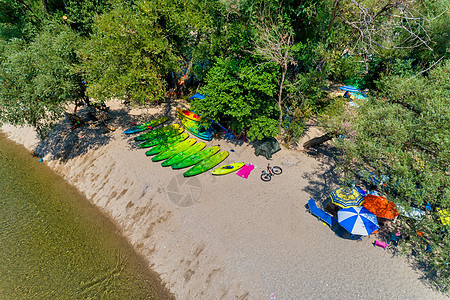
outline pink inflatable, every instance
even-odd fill
[[[374,245],[382,248],[386,249],[387,245],[386,243],[379,241],[375,240]]]

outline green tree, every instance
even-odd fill
[[[166,18],[163,13],[164,3],[158,3],[151,1],[138,1],[131,5],[120,3],[116,4],[112,10],[100,16],[94,25],[94,32],[82,51],[84,63],[83,68],[89,83],[88,92],[94,99],[103,100],[113,97],[129,96],[134,103],[142,103],[158,101],[164,97],[166,84],[163,77],[171,70],[177,70],[179,59],[171,42],[167,37]]]
[[[270,10],[261,12],[257,21],[254,25],[256,30],[255,37],[255,48],[254,53],[260,56],[269,63],[276,64],[279,69],[278,87],[279,87],[276,101],[279,109],[278,128],[280,134],[282,129],[284,96],[286,85],[286,75],[290,66],[296,64],[293,55],[293,46],[294,38],[292,28],[286,24],[278,24],[277,20],[272,18]],[[275,13],[275,17],[280,15],[283,11],[282,10]]]
[[[81,35],[84,36],[90,35],[92,32],[92,26],[95,20],[103,13],[108,11],[111,7],[110,1],[104,0],[91,0],[85,1],[69,0],[60,1],[63,5],[57,15],[59,18],[62,12],[65,15],[61,17],[71,26],[72,30],[73,29]]]
[[[200,92],[207,96],[203,99],[196,99],[192,104],[193,109],[201,113],[205,116],[231,127],[233,131],[239,134],[244,130],[248,130],[247,135],[250,140],[258,140],[263,138],[276,136],[278,132],[277,125],[278,125],[277,118],[279,114],[277,103],[273,99],[276,92],[276,66],[272,64],[258,64],[250,60],[219,59],[206,76],[206,85],[201,88]]]
[[[95,18],[104,11],[108,10],[110,6],[109,1],[105,0],[87,0],[83,1],[69,0],[0,0],[0,35],[3,39],[18,38],[24,38],[29,39],[40,30],[45,22],[52,19],[63,20],[73,29],[82,35],[87,35],[91,33],[91,26]]]
[[[0,0],[0,38],[6,40],[13,38],[24,38],[29,39],[41,26],[42,14],[38,1],[3,0]]]
[[[64,113],[67,103],[79,96],[79,77],[73,68],[80,62],[75,50],[79,47],[77,36],[69,28],[55,23],[46,24],[41,32],[30,44],[18,39],[1,43],[0,83],[0,121],[17,125],[28,124],[36,128],[40,136],[44,137],[46,133]]]

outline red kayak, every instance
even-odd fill
[[[186,110],[178,108],[177,107],[177,112],[181,115],[191,120],[196,121],[201,121],[201,117],[193,112]]]

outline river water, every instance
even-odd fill
[[[149,270],[144,260],[136,254],[111,221],[107,218],[81,194],[31,154],[25,148],[10,141],[0,131],[0,299],[171,299],[172,297],[162,286],[158,276]]]

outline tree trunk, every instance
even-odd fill
[[[280,110],[279,121],[278,127],[279,131],[279,134],[281,134],[282,124],[283,111],[282,110],[282,94],[284,86],[285,76],[287,71],[287,67],[282,67],[282,76],[280,84],[278,99],[278,106]]]
[[[45,13],[48,13],[48,9],[47,0],[41,0],[41,4],[43,9]]]
[[[185,75],[181,76],[183,77],[179,79],[182,80],[181,85],[179,81],[178,86],[177,96],[180,97],[182,97],[183,96],[186,89],[187,83],[188,79],[189,81],[190,74],[193,64],[193,59],[192,57],[188,65]]]
[[[326,133],[326,134],[319,137],[314,138],[307,141],[303,144],[303,147],[306,149],[314,147],[319,145],[331,139],[337,135],[334,133]]]
[[[327,32],[330,31],[331,28],[334,22],[336,16],[336,12],[340,3],[341,0],[335,0],[334,5],[334,6],[330,20],[327,30]],[[323,36],[326,37],[326,35]]]

